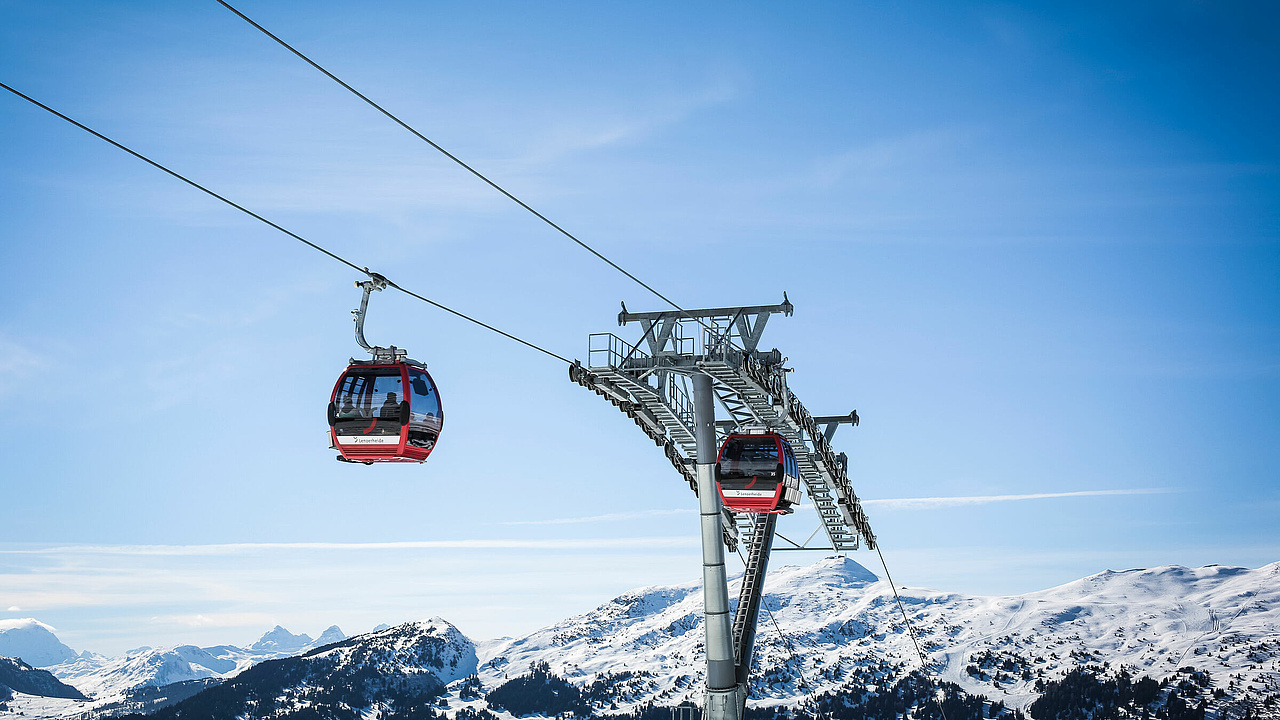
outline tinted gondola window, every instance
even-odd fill
[[[335,428],[338,435],[398,435],[400,431],[399,404],[405,397],[402,380],[397,368],[351,371],[344,377],[334,402],[336,419]]]
[[[424,420],[427,416],[437,418],[441,416],[440,406],[436,389],[428,376],[424,372],[411,368],[409,371],[410,383],[412,394],[411,404],[412,408],[412,416],[414,420]]]
[[[725,479],[750,477],[771,478],[776,474],[779,461],[777,442],[771,437],[763,437],[759,440],[748,438],[732,438],[726,442],[720,460],[720,476]]]
[[[412,394],[409,433],[409,443],[417,447],[432,449],[437,439],[443,419],[437,391],[429,376],[425,372],[409,367],[410,389]]]

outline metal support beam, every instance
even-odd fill
[[[770,513],[754,514],[752,522],[753,528],[747,555],[734,623],[734,639],[737,650],[738,671],[737,680],[743,690],[742,699],[745,715],[745,703],[749,681],[760,606],[764,593],[764,584],[778,515]]]
[[[813,419],[816,425],[824,426],[824,430],[823,435],[829,444],[832,440],[834,435],[840,424],[848,424],[856,427],[861,422],[856,409],[846,416],[828,416],[814,417]]]
[[[714,398],[711,378],[703,373],[692,376],[695,415],[696,469],[700,515],[703,565],[705,642],[707,661],[706,691],[706,720],[739,720],[739,693],[724,555],[721,501],[715,485],[714,465],[718,451],[716,442]]]
[[[632,313],[627,311],[624,303],[618,317],[619,325],[625,325],[630,322],[645,320],[651,321],[666,320],[677,320],[719,317],[736,317],[740,315],[751,315],[763,313],[782,313],[787,316],[791,316],[795,310],[784,292],[784,302],[776,305],[716,308],[679,311],[667,311]]]
[[[657,325],[656,332],[653,321],[645,320],[641,321],[651,354],[655,357],[662,353],[670,340],[677,325],[675,319],[664,319]]]

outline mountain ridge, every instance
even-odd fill
[[[1056,587],[1021,595],[983,597],[899,585],[900,598],[929,662],[924,674],[890,585],[848,557],[834,556],[806,566],[779,566],[768,574],[752,676],[752,712],[773,713],[802,706],[829,714],[872,712],[884,691],[922,697],[943,690],[957,711],[1026,712],[1051,689],[1058,694],[1040,703],[1042,713],[1068,687],[1128,687],[1124,678],[1188,688],[1186,697],[1161,688],[1161,702],[1254,705],[1280,700],[1280,561],[1255,569],[1215,565],[1193,568],[1178,566],[1100,572]],[[592,609],[520,637],[474,642],[439,617],[359,636],[301,652],[297,673],[347,688],[344,703],[369,701],[391,713],[397,702],[409,703],[422,718],[429,712],[473,720],[492,710],[484,697],[537,670],[582,709],[639,717],[653,708],[700,702],[704,646],[700,582],[629,590]],[[224,695],[252,686],[295,702],[313,702],[299,686],[254,680],[255,675],[219,691]],[[430,650],[401,652],[431,635]],[[368,684],[360,677],[400,678],[389,685]],[[440,684],[410,682],[427,672]],[[196,705],[209,689],[183,702]],[[347,704],[342,712],[372,710]]]
[[[225,645],[202,647],[187,645],[154,648],[145,647],[114,657],[83,653],[73,659],[47,667],[60,679],[74,685],[96,700],[119,699],[133,691],[148,687],[155,688],[179,683],[231,677],[263,661],[296,655],[347,638],[336,625],[329,626],[315,641],[305,634],[295,635],[277,624],[248,647]]]
[[[1255,569],[1214,566],[1193,569],[1180,566],[1101,572],[1054,588],[1014,596],[978,596],[899,585],[899,593],[934,674],[972,694],[989,696],[1011,707],[1025,708],[1039,696],[1035,683],[1062,678],[1081,664],[1104,661],[1159,675],[1177,670],[1185,657],[1214,658],[1217,670],[1280,686],[1280,566],[1279,562]],[[753,704],[762,707],[789,703],[813,689],[833,689],[848,668],[889,663],[911,670],[920,664],[889,584],[848,558],[835,557],[803,567],[785,566],[769,571],[755,654]],[[632,590],[594,609],[505,643],[485,644],[479,676],[486,690],[539,661],[572,682],[586,683],[603,673],[625,670],[649,673],[644,690],[619,707],[631,710],[646,702],[678,703],[699,700],[698,679],[703,656],[700,583]],[[647,604],[655,613],[637,616],[631,609]],[[990,671],[992,663],[1014,669]],[[779,637],[773,621],[786,633]],[[737,578],[730,585],[735,598]]]

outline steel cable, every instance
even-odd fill
[[[224,0],[215,0],[220,4],[290,52],[382,114],[515,203],[549,226],[675,309],[690,319],[694,320],[708,330],[713,329],[704,322],[690,315],[687,310],[556,223],[467,163],[447,150],[304,54]]]
[[[899,595],[896,585],[892,579],[883,554],[877,544],[876,550],[897,603],[916,651],[921,663],[921,673],[928,672],[928,664],[919,644],[916,633]],[[947,719],[941,699],[935,696],[935,701],[941,713],[943,720]]]
[[[0,87],[38,107],[54,115],[183,182],[328,256],[365,275],[372,275],[366,267],[362,267],[258,214],[218,193],[135,151],[119,142],[81,123],[45,104],[1,82]],[[500,335],[568,364],[574,364],[567,358],[405,288],[387,279],[388,285],[410,296]]]
[[[780,637],[788,651],[791,661],[795,664],[799,681],[802,689],[806,689],[811,693],[816,689],[808,683],[804,675],[802,662],[795,655],[794,648],[788,635],[782,631],[761,590],[760,604],[766,611],[777,633]],[[739,548],[736,552],[745,569],[748,562]]]

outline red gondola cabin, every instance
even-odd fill
[[[728,436],[722,445],[715,468],[716,483],[724,505],[735,512],[758,513],[786,513],[801,500],[798,467],[794,453],[788,442],[781,435],[774,433],[758,434],[736,434]]]
[[[443,424],[443,414],[436,387],[425,367],[412,361],[392,363],[373,361],[353,361],[335,385],[328,410],[332,446],[341,453],[341,459],[353,462],[422,462],[428,457],[435,445]]]

